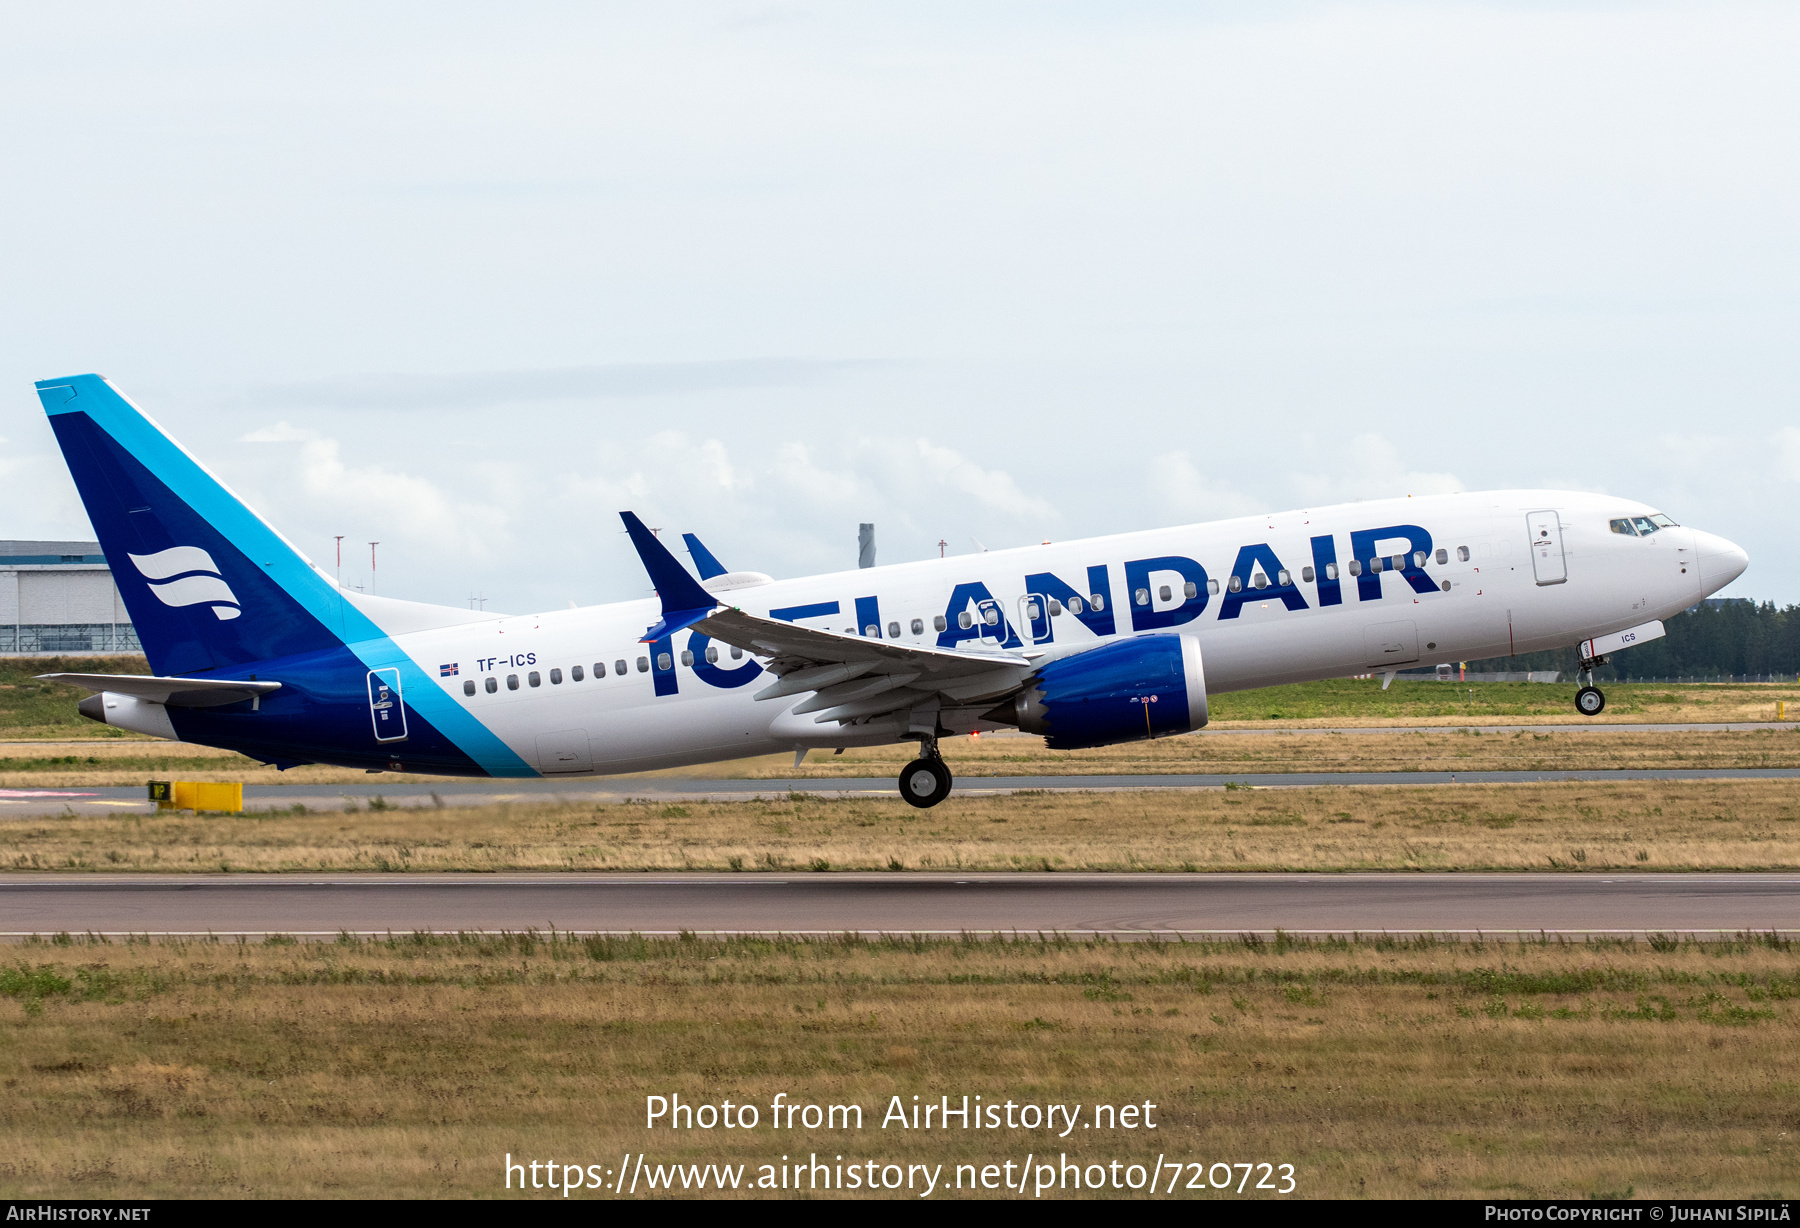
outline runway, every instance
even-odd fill
[[[417,783],[397,780],[331,785],[245,785],[245,810],[264,811],[304,806],[309,810],[362,809],[378,798],[387,806],[426,808],[541,802],[614,803],[636,798],[663,801],[740,801],[755,798],[780,799],[793,792],[826,797],[896,797],[897,787],[893,777],[750,779],[714,779],[657,776],[568,779],[467,780]],[[962,796],[992,796],[1028,791],[1068,790],[1100,792],[1197,789],[1470,784],[1506,784],[1575,781],[1800,779],[1800,768],[1755,768],[1747,769],[1644,769],[1545,771],[1239,773],[1102,775],[958,776],[955,789]],[[0,789],[0,822],[43,815],[153,813],[143,786],[52,789]]]
[[[894,874],[495,875],[73,876],[0,875],[0,935],[13,939],[32,934],[297,935],[546,930],[654,934],[1066,934],[1132,938],[1259,934],[1425,933],[1506,936],[1671,933],[1800,932],[1800,875],[1274,874],[1162,875],[1033,874],[973,876]]]

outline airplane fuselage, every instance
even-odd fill
[[[1650,623],[1684,610],[1743,571],[1744,554],[1722,538],[1681,526],[1618,532],[1615,521],[1648,521],[1654,510],[1629,500],[1574,491],[1509,491],[1372,501],[713,589],[719,603],[800,626],[950,651],[1049,660],[1128,637],[1178,633],[1198,639],[1209,693],[1530,652]],[[408,632],[386,627],[388,639],[441,693],[432,708],[459,707],[511,753],[476,754],[411,711],[419,681],[387,683],[354,641],[328,660],[276,659],[232,674],[282,680],[282,690],[255,703],[170,711],[180,737],[279,761],[471,775],[599,775],[671,767],[812,747],[856,746],[896,741],[892,728],[829,724],[790,711],[805,697],[756,700],[772,680],[755,656],[690,630],[641,644],[660,607],[654,598]],[[940,715],[946,733],[997,728],[984,700]]]

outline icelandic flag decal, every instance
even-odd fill
[[[440,664],[439,670],[440,676],[445,678],[459,675],[459,668],[458,663],[449,663],[447,664]]]

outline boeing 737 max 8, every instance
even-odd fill
[[[697,580],[630,511],[622,515],[657,598],[513,617],[376,597],[341,588],[99,375],[41,381],[36,386],[153,670],[153,676],[46,675],[91,690],[82,714],[128,730],[236,750],[282,768],[316,762],[379,770],[499,777],[584,776],[648,770],[778,752],[919,741],[921,755],[900,774],[901,795],[918,807],[942,801],[952,783],[937,747],[943,736],[1011,726],[1042,734],[1053,749],[1090,747],[1184,733],[1207,723],[1208,694],[1579,644],[1586,671],[1606,654],[1663,635],[1662,620],[1731,582],[1748,564],[1742,549],[1626,498],[1568,491],[1520,490],[1371,501],[786,580],[726,570],[690,535]],[[1585,672],[1577,707],[1596,715],[1605,699]]]

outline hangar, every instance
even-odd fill
[[[0,541],[0,656],[141,653],[143,649],[124,607],[99,544],[91,541],[11,541]]]

